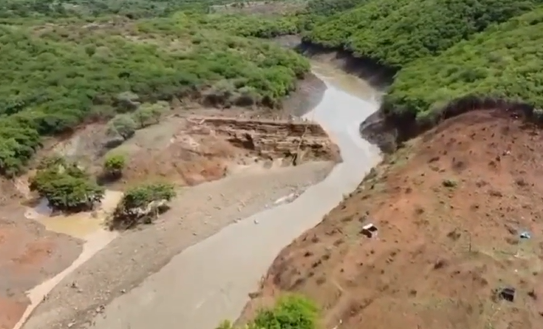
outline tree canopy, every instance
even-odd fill
[[[120,228],[124,229],[133,227],[140,223],[150,223],[155,219],[157,215],[168,209],[167,203],[176,196],[176,192],[174,186],[170,184],[155,183],[157,184],[144,184],[133,187],[127,190],[111,216],[110,225],[113,228]]]
[[[202,14],[180,12],[168,17],[133,20],[111,16],[92,19],[71,18],[51,20],[13,19],[0,26],[0,56],[2,64],[0,70],[0,174],[15,175],[21,172],[41,144],[41,136],[70,131],[79,124],[88,120],[109,118],[136,109],[142,103],[168,102],[174,98],[211,99],[216,106],[251,105],[278,107],[282,98],[295,89],[297,80],[310,70],[308,61],[294,52],[260,40],[243,36],[270,36],[292,28],[286,22],[262,28],[251,18],[236,24],[235,18],[228,16],[215,20]],[[115,130],[124,138],[129,138],[135,128],[125,114],[111,123],[111,132]],[[149,122],[156,121],[163,107],[145,105],[138,114],[150,116]]]
[[[399,72],[387,95],[385,95],[383,107],[387,113],[393,114],[401,112],[410,112],[421,120],[441,109],[449,102],[469,95],[494,98],[526,103],[538,108],[543,108],[543,68],[540,63],[543,40],[543,7],[512,19],[505,23],[495,26],[467,41],[460,42],[437,57],[429,57],[414,62]]]
[[[30,190],[38,192],[39,195],[47,200],[49,207],[56,211],[62,211],[75,212],[89,210],[93,209],[94,205],[102,200],[104,196],[104,189],[97,185],[94,179],[75,163],[67,162],[63,158],[55,157],[45,159],[40,166],[35,176],[30,179]]]
[[[531,10],[543,1],[535,0],[518,1],[514,0],[366,0],[353,9],[335,14],[327,19],[318,21],[305,36],[305,40],[328,47],[342,48],[352,52],[357,57],[369,58],[386,66],[399,68],[414,60],[428,56],[435,56],[459,42],[468,38],[472,35],[485,30],[490,25],[506,21],[510,18]]]

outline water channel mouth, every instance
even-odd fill
[[[358,129],[360,123],[377,110],[376,93],[365,83],[353,77],[319,63],[314,63],[314,71],[328,86],[321,103],[305,117],[319,122],[341,149],[343,161],[335,167],[326,179],[308,189],[291,203],[286,203],[259,213],[227,227],[218,233],[178,254],[163,268],[143,281],[138,287],[118,297],[107,306],[101,316],[95,318],[91,328],[110,329],[147,329],[151,327],[174,328],[180,326],[195,329],[213,329],[224,319],[236,320],[248,300],[248,294],[258,289],[259,282],[279,252],[301,234],[319,223],[325,215],[341,202],[345,196],[355,189],[370,169],[380,161],[380,153],[376,147],[361,139]]]

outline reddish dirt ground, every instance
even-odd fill
[[[43,226],[25,218],[20,207],[3,207],[0,219],[0,329],[11,329],[16,324],[30,302],[24,293],[28,290],[60,272],[74,261],[81,251],[81,245],[79,241],[67,236],[46,231]]]
[[[372,172],[354,193],[335,209],[317,226],[307,232],[280,253],[263,282],[263,290],[247,307],[243,319],[251,316],[257,308],[270,303],[283,291],[299,292],[315,300],[323,308],[323,328],[375,329],[424,328],[518,329],[543,327],[543,161],[543,132],[502,111],[476,111],[450,119],[409,143]],[[378,238],[368,238],[361,234],[362,224],[373,222],[379,229]],[[495,291],[508,286],[516,288],[515,300],[511,302],[500,298]],[[521,239],[519,234],[524,231],[530,232],[531,239]]]

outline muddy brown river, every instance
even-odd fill
[[[292,203],[278,206],[257,214],[225,228],[218,233],[180,253],[158,272],[150,276],[134,289],[112,301],[95,320],[91,328],[104,329],[128,329],[171,328],[214,329],[224,319],[235,320],[248,300],[248,294],[258,288],[259,281],[266,272],[278,253],[294,239],[320,222],[325,214],[341,202],[344,196],[355,189],[369,170],[381,160],[378,149],[359,137],[358,127],[363,120],[377,110],[378,95],[366,84],[358,79],[321,63],[314,63],[313,70],[328,86],[321,103],[305,117],[317,121],[327,130],[339,147],[344,161],[336,166],[325,180],[311,187]]]
[[[337,70],[326,64],[313,62],[313,72],[326,83],[327,89],[320,104],[304,117],[320,123],[340,148],[343,162],[335,167],[325,180],[312,186],[291,203],[276,202],[277,206],[247,218],[229,226],[207,239],[184,250],[159,271],[146,278],[138,287],[114,299],[94,320],[90,328],[103,329],[129,329],[170,328],[213,329],[224,319],[235,320],[248,300],[248,294],[257,289],[261,278],[267,271],[277,254],[294,239],[320,222],[326,214],[342,201],[343,197],[355,189],[368,171],[381,160],[378,149],[359,137],[359,125],[363,120],[377,110],[379,95],[368,85],[359,79]],[[57,276],[33,289],[28,293],[32,303],[15,329],[19,329],[43,297],[63,279],[114,239],[116,234],[102,229],[104,214],[113,207],[122,195],[118,192],[108,191],[103,207],[103,213],[48,217],[46,208],[42,205],[27,211],[27,217],[40,221],[50,230],[75,236],[85,241],[83,253],[71,266]],[[31,327],[42,329],[43,325],[39,320]]]

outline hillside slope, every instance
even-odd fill
[[[339,13],[325,20],[319,20],[305,36],[304,41],[324,46],[348,50],[356,57],[368,58],[386,66],[399,68],[416,59],[428,56],[434,56],[474,34],[485,30],[489,25],[502,22],[528,11],[542,2],[538,0],[519,1],[507,0],[485,0],[481,1],[469,0],[461,1],[439,0],[366,0],[353,9]]]
[[[541,199],[543,188],[539,178],[542,168],[543,141],[541,131],[525,123],[520,114],[495,110],[472,112],[450,119],[411,142],[375,170],[354,193],[328,215],[320,224],[297,239],[278,256],[264,281],[262,293],[246,308],[245,316],[250,316],[257,307],[268,303],[282,292],[291,291],[303,293],[318,302],[324,311],[324,328],[358,329],[364,327],[375,329],[428,328],[538,328],[543,322],[543,306],[541,302],[543,271],[543,241],[541,237],[543,209]],[[377,238],[368,238],[362,233],[362,226],[372,222],[379,230]],[[505,287],[516,288],[514,301],[506,301],[498,293]]]
[[[433,126],[443,119],[477,108],[523,108],[536,121],[540,121],[542,116],[538,109],[543,107],[542,89],[543,77],[543,70],[539,62],[539,55],[543,38],[540,32],[543,27],[543,8],[540,7],[530,12],[493,27],[469,40],[461,42],[447,50],[439,56],[420,59],[408,65],[400,71],[384,97],[381,112],[384,117],[385,124],[372,125],[371,121],[362,125],[362,134],[383,146],[385,140],[384,135],[394,135],[398,142],[408,139]]]
[[[0,26],[0,55],[5,62],[0,71],[0,136],[4,138],[0,143],[0,173],[10,176],[20,173],[42,143],[41,136],[70,132],[83,122],[106,120],[118,113],[134,110],[134,106],[143,102],[196,100],[213,107],[228,107],[233,106],[279,108],[283,98],[296,89],[297,83],[309,70],[309,62],[293,52],[256,39],[237,37],[199,22],[198,17],[179,13],[172,17],[136,21],[119,18],[103,18],[91,24],[79,19],[58,20],[53,23],[43,23],[26,20]]]

